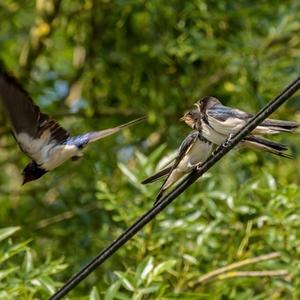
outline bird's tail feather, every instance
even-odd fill
[[[258,149],[261,149],[276,155],[287,158],[293,158],[293,156],[289,154],[283,153],[289,149],[286,145],[279,143],[257,136],[252,135],[250,136],[249,136],[244,139],[244,143],[251,147],[251,146]]]
[[[147,119],[146,115],[142,117],[138,118],[127,123],[111,128],[105,129],[100,131],[92,132],[88,133],[88,143],[90,143],[106,137],[116,133],[122,130],[123,129],[131,126],[141,122]]]
[[[142,184],[148,184],[156,181],[168,175],[172,168],[173,167],[168,167],[158,172],[142,181]]]
[[[267,127],[275,132],[293,132],[297,130],[295,129],[298,129],[300,124],[296,122],[279,120],[268,119],[264,121],[258,126],[265,127]]]
[[[166,189],[167,188],[164,188],[162,187],[159,192],[154,203],[153,202],[153,206],[154,206],[158,205],[161,201],[163,195]]]
[[[119,126],[118,125],[119,129],[123,129],[131,126],[146,120],[147,118],[147,116],[143,116],[139,118],[138,118],[126,123]]]

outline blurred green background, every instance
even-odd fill
[[[46,299],[67,280],[151,206],[160,185],[142,186],[139,182],[154,172],[161,158],[175,150],[190,130],[177,119],[200,98],[209,95],[219,96],[223,103],[254,113],[300,74],[300,1],[260,1],[238,0],[234,1],[174,0],[50,0],[24,1],[2,0],[0,4],[0,58],[8,69],[18,77],[41,109],[54,117],[74,134],[114,126],[145,114],[149,116],[149,122],[89,146],[84,158],[75,163],[69,162],[37,181],[21,187],[21,171],[29,159],[18,150],[1,106],[0,113],[0,289],[0,299]],[[300,209],[299,134],[273,137],[289,145],[296,159],[290,160],[245,149],[231,152],[107,262],[70,293],[69,299],[183,299],[300,299]],[[278,253],[276,259],[249,265],[234,271],[273,271],[285,276],[243,276],[239,273],[232,273],[203,282],[200,276],[230,264],[274,252]],[[299,93],[274,114],[275,118],[300,121],[300,99]]]

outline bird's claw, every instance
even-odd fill
[[[222,145],[222,147],[227,147],[232,138],[232,134],[229,135],[229,136]]]

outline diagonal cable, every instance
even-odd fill
[[[59,300],[75,287],[91,273],[109,258],[122,246],[127,242],[147,224],[168,205],[188,188],[193,183],[235,146],[246,136],[252,131],[265,119],[292,96],[300,87],[300,77],[299,77],[286,88],[274,99],[264,107],[237,133],[231,138],[225,146],[220,146],[199,169],[195,170],[180,183],[169,193],[161,199],[160,203],[153,207],[136,221],[133,225],[126,230],[114,241],[109,245],[89,263],[70,279],[66,283],[63,287],[54,294],[49,300]]]

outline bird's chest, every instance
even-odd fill
[[[67,160],[75,156],[81,156],[82,154],[80,150],[74,145],[58,145],[48,149],[43,149],[44,153],[42,153],[43,158],[43,162],[41,165],[44,169],[49,170],[55,169],[57,167],[63,163]]]
[[[24,133],[17,135],[17,139],[23,150],[26,153],[41,167],[46,170],[50,170],[54,169],[60,165],[67,160],[74,156],[82,156],[81,152],[76,145],[58,144],[54,141],[51,142],[50,135],[46,131],[44,135],[37,139],[32,138],[28,134]]]
[[[227,136],[218,132],[211,126],[210,126],[204,122],[202,124],[202,128],[201,132],[204,137],[211,142],[217,145],[221,145],[222,144],[226,141],[227,137]]]
[[[198,164],[203,162],[207,159],[210,154],[212,150],[212,144],[203,142],[204,141],[197,140],[189,150],[186,154],[182,160],[179,165],[179,168],[184,169],[186,171],[193,168]]]

